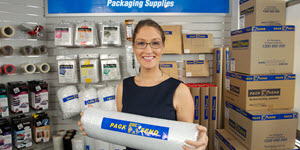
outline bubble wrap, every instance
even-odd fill
[[[94,88],[87,88],[89,89],[85,89],[81,90],[78,94],[81,108],[82,111],[89,106],[87,105],[90,104],[94,107],[97,108],[101,107],[100,106],[99,99],[97,95],[97,90]]]
[[[122,150],[126,149],[126,147],[114,144],[110,144],[110,150]]]
[[[95,139],[95,150],[110,150],[110,143]]]
[[[72,144],[72,150],[84,150],[84,138],[81,136],[76,136],[71,140]]]
[[[98,89],[97,93],[99,100],[100,104],[100,108],[104,110],[117,111],[116,102],[116,92],[115,87],[111,86],[107,87],[99,89]]]
[[[169,150],[181,150],[185,140],[197,141],[198,130],[196,128],[197,124],[194,124],[183,122],[167,120],[136,115],[118,112],[111,111],[107,111],[100,109],[89,107],[83,113],[81,120],[82,126],[89,137],[120,145],[137,149],[155,149],[160,150],[164,149]]]
[[[95,139],[91,138],[87,136],[84,136],[84,138],[85,150],[95,150]]]
[[[76,87],[77,86],[71,85],[73,86],[67,86],[62,88],[58,90],[57,95],[59,101],[60,107],[62,111],[63,117],[63,119],[67,119],[75,116],[79,114],[80,114],[81,110],[79,101],[78,96],[78,91]]]

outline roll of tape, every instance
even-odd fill
[[[2,74],[2,68],[0,66],[0,74]]]
[[[45,45],[41,45],[43,46],[40,46],[36,48],[35,49],[34,53],[37,54],[47,54],[48,53],[48,49]]]
[[[10,26],[5,26],[1,28],[0,33],[0,37],[5,38],[9,38],[13,36],[15,32],[14,28]]]
[[[7,46],[3,46],[0,50],[0,53],[5,56],[9,56],[13,54],[14,50],[13,47],[12,47],[8,45],[5,45]]]
[[[38,71],[40,71],[42,73],[48,73],[50,70],[50,65],[47,63],[37,63],[39,64],[35,64]]]
[[[23,63],[25,64],[21,64],[21,66],[22,70],[26,73],[30,73],[29,74],[35,73],[36,69],[36,66],[34,64],[28,63]]]
[[[7,65],[2,65],[3,72],[6,74],[14,74],[16,70],[15,66],[10,64],[5,64]]]
[[[20,53],[21,51],[21,54],[25,55],[29,55],[33,54],[33,47],[32,47],[28,45],[23,47],[22,46]]]

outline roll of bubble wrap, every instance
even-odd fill
[[[79,114],[80,114],[81,110],[79,101],[78,96],[78,92],[76,86],[72,85],[73,86],[67,86],[60,89],[59,90],[57,93],[57,95],[62,112],[63,116],[63,119],[65,119],[73,117]]]
[[[78,93],[81,109],[82,111],[89,106],[87,105],[90,104],[94,107],[97,108],[101,107],[100,106],[99,99],[97,95],[97,90],[94,88],[87,88],[89,89],[84,89],[79,92],[79,95]]]
[[[107,142],[100,140],[96,140],[95,138],[95,150],[110,150],[110,146],[111,144]]]
[[[76,136],[71,140],[72,144],[72,150],[84,150],[84,137],[80,136]]]
[[[57,135],[53,137],[53,149],[56,150],[64,150],[63,143],[63,135]]]
[[[95,139],[91,138],[87,136],[84,136],[85,150],[95,150]]]
[[[154,149],[181,150],[185,140],[197,141],[198,130],[196,128],[197,124],[194,124],[183,122],[167,120],[142,116],[111,111],[107,111],[90,107],[83,112],[81,120],[82,126],[89,137],[124,146],[139,149]],[[192,146],[186,145],[190,147]]]
[[[99,89],[98,88],[97,94],[99,99],[100,107],[101,109],[106,110],[115,111],[117,110],[116,103],[116,91],[115,87],[111,86],[107,87]]]
[[[110,150],[126,150],[126,147],[119,145],[114,144],[110,144]]]

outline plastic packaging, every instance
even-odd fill
[[[183,122],[167,120],[136,115],[118,112],[111,111],[107,111],[90,107],[83,112],[83,116],[81,118],[82,126],[89,137],[120,145],[137,149],[159,149],[182,150],[182,146],[185,145],[185,140],[197,141],[198,132],[199,132],[196,128],[197,124],[194,124]],[[189,145],[186,146],[190,147]]]
[[[63,143],[63,135],[55,135],[53,138],[53,149],[56,150],[64,150]]]
[[[0,113],[0,117],[4,117],[9,116],[8,100],[7,95],[7,91],[4,84],[0,84],[0,111],[1,109]]]
[[[112,54],[110,55],[104,54],[100,56],[101,61],[102,81],[119,80],[121,79],[120,66],[119,59],[119,55],[117,54]]]
[[[95,141],[95,150],[110,150],[111,143],[110,145],[110,143],[99,140],[95,140],[97,139],[93,140]]]
[[[57,95],[59,101],[60,107],[62,111],[63,119],[67,119],[75,116],[79,114],[80,114],[81,110],[79,101],[78,96],[78,91],[76,87],[77,86],[72,85],[71,86],[67,86],[62,88],[58,90]]]
[[[140,65],[137,60],[135,54],[134,54],[132,45],[127,45],[125,46],[126,50],[126,53],[127,71],[130,76],[135,76],[140,73],[139,72]]]
[[[95,141],[96,140],[87,136],[84,136],[85,150],[99,150],[97,149],[96,148]]]
[[[97,54],[81,54],[79,55],[80,63],[80,71],[81,83],[98,83],[100,81],[99,72],[99,55]]]
[[[121,46],[121,38],[120,27],[120,23],[118,22],[114,22],[110,20],[109,22],[104,22],[99,26],[102,28],[98,31],[100,31],[101,39],[101,45],[108,46]]]
[[[46,81],[40,80],[34,80],[32,81],[28,81],[28,85],[30,101],[30,106],[35,110],[44,110],[48,109],[49,102],[48,89],[48,83],[47,85]]]
[[[13,142],[15,147],[18,148],[18,149],[32,146],[32,131],[31,118],[28,117],[24,115],[21,115],[11,118],[12,127],[13,137]]]
[[[74,25],[68,22],[64,21],[63,21],[59,23],[55,26],[55,35],[54,40],[55,46],[73,46],[74,44]]]
[[[77,135],[71,140],[72,144],[72,150],[84,150],[84,137],[82,136],[77,136]]]
[[[97,95],[97,92],[95,88],[86,88],[88,89],[84,89],[80,90],[79,94],[78,94],[81,107],[82,112],[86,108],[87,108],[89,104],[96,108],[99,108],[100,102],[99,104],[99,99]]]
[[[69,55],[63,56],[57,56],[56,58],[58,65],[58,71],[59,83],[78,83],[77,67],[77,63],[76,61],[78,56],[76,55]]]
[[[8,85],[8,90],[10,106],[11,109],[10,110],[14,113],[24,113],[29,112],[29,103],[28,88],[25,82],[20,81],[18,82],[9,82]]]
[[[86,21],[86,20],[82,22],[78,22],[76,25],[75,38],[75,45],[78,46],[97,46],[98,44],[98,40],[96,28],[95,23],[91,21]]]
[[[1,118],[0,121],[0,129],[1,131],[0,136],[1,142],[0,149],[3,150],[12,150],[12,139],[11,128],[11,124],[9,123],[7,119],[3,118]]]
[[[48,115],[44,112],[40,112],[42,113],[37,113],[32,115],[33,117],[33,135],[34,141],[37,143],[44,142],[49,142],[50,138],[50,119]]]
[[[134,19],[129,19],[125,20],[125,30],[126,40],[131,41],[133,40],[134,24]]]
[[[103,88],[101,88],[97,90],[97,94],[100,102],[100,108],[104,110],[117,111],[116,102],[116,91],[115,87],[111,86]]]

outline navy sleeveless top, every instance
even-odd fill
[[[134,77],[130,77],[123,80],[123,83],[122,112],[146,116],[170,120],[177,120],[176,111],[173,104],[173,97],[175,92],[181,81],[173,78],[169,78],[162,82],[157,85],[150,87],[144,87],[136,85],[135,80],[134,82]],[[130,148],[126,148],[126,150],[135,150]]]

